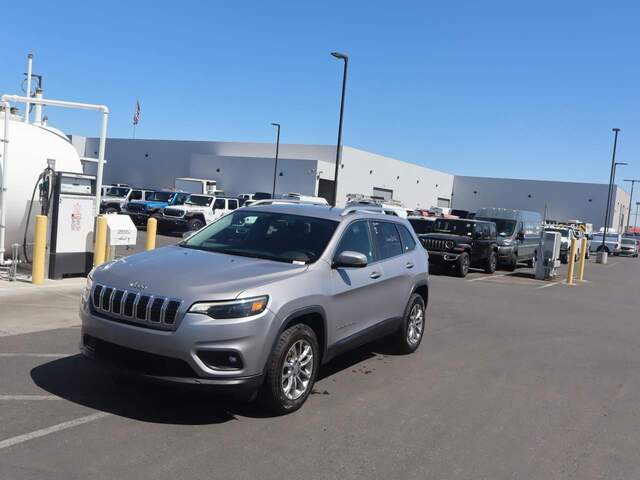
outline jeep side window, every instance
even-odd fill
[[[487,239],[491,237],[490,225],[488,224],[482,224],[482,237],[485,239]]]
[[[475,239],[476,238],[483,238],[484,234],[482,227],[482,224],[479,224],[475,223],[473,229]]]
[[[238,200],[237,200],[232,199],[228,201],[229,203],[229,210],[234,210],[238,208]]]
[[[188,194],[182,193],[178,193],[176,198],[175,205],[183,205],[188,197],[190,195]]]
[[[366,256],[369,262],[373,261],[373,251],[371,243],[367,221],[361,220],[350,224],[345,231],[335,251],[334,258],[344,251],[354,251],[362,254]]]
[[[225,209],[225,199],[216,199],[213,205],[213,209],[215,210],[220,209]]]
[[[142,191],[138,190],[132,190],[130,196],[130,200],[141,200],[142,198]]]
[[[414,250],[416,244],[412,236],[408,230],[404,225],[396,225],[400,233],[401,238],[404,252],[408,252]]]
[[[399,234],[393,223],[387,222],[373,221],[372,226],[373,234],[376,245],[379,258],[381,260],[393,257],[402,254],[403,250]]]

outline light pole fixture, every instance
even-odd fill
[[[272,126],[276,127],[277,131],[276,143],[276,147],[274,167],[273,185],[272,192],[272,199],[275,199],[276,184],[277,174],[278,158],[279,154],[280,132],[281,125],[278,123],[271,123]]]
[[[614,133],[614,140],[612,158],[611,165],[610,178],[608,190],[607,203],[605,214],[605,218],[602,243],[601,248],[603,254],[605,251],[605,244],[606,236],[608,228],[610,206],[613,180],[615,168],[615,160],[617,145],[617,141],[620,130],[619,128],[613,128],[612,130]]]
[[[336,207],[338,192],[338,177],[341,159],[342,139],[343,117],[344,111],[345,97],[346,83],[347,79],[348,61],[349,59],[347,55],[339,52],[332,52],[331,55],[336,58],[344,61],[341,100],[338,134],[336,152],[335,172],[334,181],[334,192],[332,205]]]
[[[629,203],[629,208],[628,215],[627,219],[626,232],[628,232],[630,223],[630,218],[632,213],[633,197],[635,183],[640,183],[640,179],[625,179],[622,181],[627,182],[631,182],[631,189]]]

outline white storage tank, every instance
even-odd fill
[[[7,190],[4,195],[4,200],[6,207],[6,230],[4,246],[5,258],[9,256],[11,251],[11,245],[15,243],[23,243],[24,230],[33,189],[40,174],[48,166],[48,160],[55,160],[55,170],[76,173],[82,173],[83,169],[78,153],[69,140],[62,132],[50,127],[23,123],[21,117],[10,116],[10,122],[8,162],[6,175],[7,181]],[[40,214],[39,191],[36,191],[27,242],[33,243],[33,219],[35,215]],[[0,112],[0,138],[4,138],[4,126],[5,116],[4,112]],[[6,173],[1,170],[2,160],[2,147],[0,143],[0,177]]]

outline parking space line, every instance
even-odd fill
[[[46,353],[0,353],[0,358],[28,357],[45,358],[61,358],[71,356],[75,354],[68,354]]]
[[[563,282],[554,282],[547,284],[546,284],[535,288],[538,289],[543,289],[551,287],[559,284]]]
[[[2,441],[0,441],[0,450],[28,441],[34,439],[84,424],[95,421],[110,415],[109,413],[103,412],[99,412],[83,417],[82,417],[28,433],[10,438]]]
[[[471,279],[467,280],[468,282],[472,282],[496,278],[503,277],[507,274],[499,274],[497,275],[488,275]]]
[[[61,400],[61,397],[53,395],[0,395],[0,401],[25,401],[54,400]]]

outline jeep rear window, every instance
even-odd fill
[[[339,222],[326,219],[279,213],[236,210],[232,213],[223,217],[181,243],[183,247],[221,253],[290,263],[295,262],[313,263],[322,255]]]

